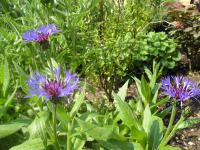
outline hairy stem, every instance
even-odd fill
[[[172,109],[171,117],[170,118],[169,124],[166,131],[164,136],[162,140],[160,145],[163,146],[165,145],[163,144],[167,143],[165,141],[168,136],[172,130],[173,124],[175,118],[176,112],[176,105],[174,102]]]
[[[60,150],[60,148],[57,136],[57,132],[56,128],[57,124],[56,119],[56,113],[57,105],[56,104],[52,105],[54,106],[53,112],[52,116],[53,114],[53,129],[55,144],[56,150]]]
[[[162,143],[163,146],[165,146],[169,141],[175,133],[177,129],[177,128],[179,125],[184,119],[185,118],[181,115],[180,119],[179,120],[175,125],[171,132],[170,133],[165,139]]]

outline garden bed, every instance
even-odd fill
[[[0,5],[0,127],[0,149],[5,150],[123,150],[178,150],[183,149],[200,150],[200,73],[199,56],[200,44],[200,1],[194,1],[191,5],[171,0],[48,0],[18,0],[1,0]]]

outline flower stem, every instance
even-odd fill
[[[56,104],[52,105],[54,106],[53,113],[53,129],[55,144],[55,146],[57,150],[60,150],[60,147],[58,141],[57,135],[56,124],[57,124],[56,121],[56,113],[57,105]]]
[[[71,126],[72,126],[74,122],[73,123],[74,120],[72,118],[71,125],[69,122],[68,125],[67,138],[67,150],[70,150],[71,148]]]
[[[70,137],[70,133],[68,131],[67,138],[67,150],[70,150],[71,148]]]
[[[168,136],[170,133],[172,129],[174,120],[175,119],[176,111],[176,105],[177,104],[173,103],[172,111],[170,119],[169,124],[166,131],[164,136],[160,144],[162,146],[163,146],[167,143],[165,141]]]
[[[177,128],[179,125],[184,119],[184,118],[182,115],[179,120],[175,125],[171,132],[170,133],[163,142],[164,143],[161,145],[166,145],[169,141],[171,138],[175,133],[177,129]]]

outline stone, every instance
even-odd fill
[[[195,145],[194,143],[190,141],[189,143],[188,141],[188,145],[192,145],[190,146]]]

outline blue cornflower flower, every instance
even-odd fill
[[[161,88],[165,91],[167,95],[176,99],[176,100],[181,102],[181,108],[182,106],[182,102],[196,96],[200,94],[200,90],[198,84],[194,82],[193,82],[187,78],[186,78],[182,76],[168,76],[163,79],[162,80],[162,86]]]
[[[49,36],[55,33],[59,32],[59,31],[56,26],[57,25],[51,24],[50,24],[46,26],[41,26],[41,27],[35,30],[30,30],[26,32],[22,35],[23,39],[27,42],[32,42],[32,41],[40,43],[42,43],[48,40]]]
[[[38,72],[36,73],[28,79],[28,82],[27,82],[30,89],[30,90],[27,97],[32,97],[37,96],[44,97],[48,102],[48,100],[52,100],[54,101],[60,99],[61,97],[65,97],[68,96],[74,92],[74,90],[78,88],[78,85],[79,79],[76,74],[73,74],[69,71],[65,71],[65,77],[62,77],[61,74],[60,67],[58,67],[53,70],[53,76],[51,77],[48,75],[44,76],[40,73]]]

